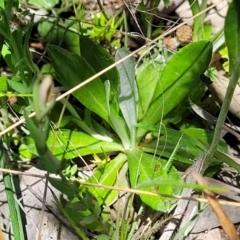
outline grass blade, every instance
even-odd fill
[[[12,176],[8,173],[3,173],[3,181],[5,188],[9,210],[9,213],[12,225],[12,228],[15,240],[23,240],[25,239],[24,235],[24,231],[21,216],[20,209],[17,201],[16,200],[16,193],[14,185]],[[2,168],[6,168],[7,166],[7,158],[6,154],[2,154],[1,157],[1,166]],[[2,143],[2,147],[3,149],[3,145]]]
[[[234,0],[230,5],[228,11],[225,21],[224,31],[225,35],[225,39],[228,50],[229,57],[230,73],[232,74],[235,67],[235,64],[237,59],[240,55],[240,1]]]

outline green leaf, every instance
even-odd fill
[[[17,70],[12,61],[11,55],[11,51],[9,49],[9,47],[8,47],[4,44],[2,48],[2,52],[1,52],[4,59],[8,66],[14,74],[17,74]]]
[[[91,211],[90,211],[93,207],[94,204],[98,204],[96,200],[95,199],[86,197],[86,193],[87,195],[91,194],[87,192],[87,191],[82,194],[82,197],[76,197],[76,196],[71,199],[65,207],[65,209],[71,218],[74,222],[79,224],[80,221],[87,216],[91,214]],[[78,210],[78,206],[77,206],[75,205],[79,203],[83,205],[87,207],[86,208],[82,210]],[[90,207],[87,205],[91,205]],[[76,206],[76,208],[74,207]]]
[[[70,89],[76,86],[89,78],[95,74],[95,72],[92,67],[88,64],[84,58],[77,55],[78,54],[71,53],[59,47],[53,45],[49,45],[48,49],[48,53],[50,57],[53,66],[59,78],[59,82],[68,89]],[[104,85],[98,77],[92,82],[91,82],[79,89],[72,94],[85,106],[92,111],[96,113],[108,122],[108,117],[107,110],[105,92]]]
[[[2,8],[0,8],[0,13],[2,17],[0,21],[0,34],[6,39],[4,40],[10,41],[11,37],[11,32],[8,19],[7,12]]]
[[[32,32],[32,27],[33,26],[29,27],[27,32],[26,33],[24,37],[24,40],[22,46],[23,54],[25,63],[28,68],[28,71],[34,73],[32,74],[36,74],[36,72],[39,72],[39,68],[38,68],[37,64],[35,64],[32,57],[32,53],[30,51],[29,44]],[[28,77],[29,78],[31,78],[30,81],[32,81],[32,75],[30,73]]]
[[[121,140],[124,147],[126,149],[130,147],[130,142],[125,121],[119,116],[114,112],[112,110],[109,103],[110,101],[110,83],[109,81],[105,81],[106,96],[107,100],[106,99],[107,105],[107,109],[110,121],[110,123],[113,128],[118,135],[118,136]]]
[[[11,89],[17,92],[22,93],[22,94],[27,93],[27,89],[25,87],[23,83],[22,85],[22,83],[11,80],[8,80],[8,84]]]
[[[180,181],[180,176],[177,170],[172,166],[168,173],[165,168],[167,162],[156,158],[152,155],[146,154],[140,151],[136,150],[127,151],[128,160],[131,186],[142,190],[149,191],[156,193],[167,194],[181,194],[181,187],[174,187],[170,184],[166,186],[166,182],[171,181],[176,183]],[[176,199],[170,199],[163,197],[154,196],[140,195],[142,201],[153,209],[159,211],[165,212],[169,212],[172,208],[176,202]],[[161,182],[164,182],[164,185],[161,185]]]
[[[29,4],[31,4],[39,8],[50,9],[52,9],[55,5],[59,3],[59,0],[29,0]]]
[[[56,22],[51,22],[46,20],[38,24],[38,31],[42,38],[42,41],[45,42],[50,43],[54,45],[58,45],[65,49],[70,51],[71,52],[78,54],[80,53],[79,38],[79,34],[76,32],[72,31],[68,28],[74,28],[72,29],[78,28],[78,22],[77,24],[73,24],[75,20],[67,20],[63,23],[64,25],[63,26],[59,26]]]
[[[76,123],[77,125],[77,126],[81,127],[83,131],[84,131],[91,136],[95,138],[100,140],[107,141],[111,142],[112,140],[110,132],[105,128],[92,119],[92,125],[90,128],[86,123],[86,121],[84,121],[78,118],[74,118],[73,116],[68,116],[63,119],[67,120],[68,119]],[[96,128],[96,132],[95,130]]]
[[[168,132],[163,136],[162,136],[157,139],[155,139],[149,143],[140,143],[139,148],[139,150],[153,154],[156,153],[163,157],[169,158],[171,155],[176,146],[176,145],[182,134],[182,133],[176,131],[175,133],[170,131],[166,131]],[[183,135],[180,146],[179,146],[178,150],[174,156],[173,159],[183,163],[192,164],[194,159],[198,156],[200,156],[204,149],[205,150],[206,150],[202,145],[200,142],[196,142],[196,140],[186,135]]]
[[[201,40],[203,39],[204,23],[206,12],[202,10],[206,9],[207,5],[207,0],[205,0],[200,3],[198,2],[200,1],[189,0],[190,8],[191,6],[192,14],[195,15],[199,13],[199,12],[203,13],[201,15],[194,18],[194,22],[193,27],[194,30],[193,35],[193,41]]]
[[[170,1],[168,0],[163,0],[165,7],[168,7],[170,3]]]
[[[7,77],[5,76],[1,76],[0,79],[0,92],[6,92],[7,90]]]
[[[109,240],[112,238],[106,235],[103,234],[96,237],[98,238],[95,240]]]
[[[81,56],[85,58],[88,63],[92,66],[97,73],[101,71],[114,63],[114,61],[112,57],[106,50],[106,49],[99,45],[95,43],[90,39],[87,37],[81,35],[80,38],[80,42]],[[100,79],[104,82],[107,80],[109,80],[114,91],[116,93],[118,92],[119,84],[119,76],[116,68],[113,68],[108,71],[100,76]]]
[[[120,188],[128,188],[129,186],[129,181],[127,177],[126,177],[128,174],[128,165],[126,161],[119,170],[117,174],[117,178],[113,186]],[[123,192],[118,193],[115,191],[111,191],[111,192],[107,194],[107,198],[104,200],[105,206],[109,206],[111,207],[113,203],[114,203],[118,200],[121,195],[122,197]]]
[[[236,0],[233,0],[229,7],[227,15],[225,19],[224,34],[225,32],[225,39],[228,50],[229,57],[230,73],[232,73],[236,63],[237,58],[239,58],[240,54],[240,1]]]
[[[179,131],[173,129],[167,128],[166,129],[162,127],[159,133],[159,128],[153,128],[147,128],[152,131],[152,135],[153,139],[151,142],[145,143],[140,143],[138,149],[146,152],[154,154],[154,153],[158,154],[163,157],[169,158],[174,150],[180,138],[181,138],[181,142],[177,150],[177,151],[173,157],[174,160],[185,164],[180,168],[183,170],[193,163],[194,159],[202,154],[202,152],[206,151],[208,147],[207,146],[211,144],[211,140],[213,136],[212,132],[205,129],[192,128],[186,129]],[[228,146],[224,143],[226,142],[221,141],[218,148],[219,150],[226,151]],[[183,165],[178,163],[177,165],[179,166]],[[216,164],[216,162],[213,163]]]
[[[110,162],[102,169],[102,168],[97,170],[94,174],[94,175],[90,177],[87,181],[87,182],[91,183],[95,183],[104,185],[111,186],[115,185],[118,186],[118,182],[116,182],[118,178],[118,173],[127,159],[126,155],[124,154],[119,154],[117,157]],[[105,206],[106,205],[112,204],[112,199],[114,199],[119,195],[118,191],[115,191],[107,189],[97,187],[93,187],[89,186],[87,187],[82,187],[81,191],[85,191],[85,188],[86,188],[95,196],[101,206],[103,202]],[[111,196],[110,200],[109,196]]]
[[[139,94],[138,115],[138,119],[140,122],[145,115],[150,105],[155,91],[156,85],[157,85],[161,75],[164,65],[164,60],[160,55],[155,59],[149,59],[145,60],[138,70],[137,77],[137,82]]]
[[[98,221],[98,216],[92,215],[90,215],[86,217],[81,221],[82,226],[83,225],[84,225],[87,224],[85,225],[91,224],[97,221]]]
[[[107,142],[99,140],[88,135],[82,132],[73,131],[67,130],[62,130],[58,132],[58,137],[56,143],[55,140],[55,134],[52,132],[49,133],[49,137],[47,141],[47,145],[51,151],[52,145],[55,141],[54,148],[51,153],[58,159],[71,159],[76,157],[81,156],[97,153],[101,153],[105,152],[106,153],[114,151],[123,151],[122,145],[116,142]],[[35,146],[34,140],[30,137],[25,137],[23,140],[23,145],[33,154],[37,155],[37,152]]]
[[[187,128],[189,129],[184,129],[181,131],[189,136],[189,137],[194,138],[197,140],[200,140],[203,144],[206,143],[210,145],[212,141],[212,139],[214,135],[212,131],[206,129],[196,128]],[[223,152],[228,152],[228,147],[224,140],[222,139],[221,138],[218,146],[218,150],[225,151]]]
[[[67,210],[62,205],[52,190],[52,194],[54,199],[57,206],[64,216],[69,222],[73,228],[82,240],[89,240],[89,239],[85,234],[81,228],[80,229],[79,224],[76,224],[73,219],[72,216],[69,215]]]
[[[159,80],[154,93],[151,104],[146,114],[140,123],[146,124],[150,124],[154,125],[159,121],[177,106],[184,100],[188,98],[189,94],[193,91],[194,87],[199,83],[199,76],[204,73],[208,66],[210,62],[212,54],[212,43],[207,41],[200,41],[189,44],[184,47],[171,58],[165,67]],[[138,141],[144,136],[145,131],[139,128],[137,134]]]
[[[225,59],[225,60],[222,66],[225,72],[229,72],[229,56],[227,46],[222,47],[219,51],[218,51],[221,57],[221,58]]]
[[[21,214],[20,208],[17,195],[17,192],[15,188],[14,180],[13,176],[9,173],[3,173],[2,176],[2,182],[6,197],[7,197],[7,203],[9,214],[10,219],[12,227],[12,228],[11,232],[14,237],[15,240],[24,240],[25,238],[24,233],[24,229]],[[3,146],[1,141],[0,145],[1,151],[2,153],[0,159],[1,161],[0,166],[5,169],[9,168],[9,164],[8,166],[7,161],[8,157],[5,154]]]
[[[237,170],[238,171],[240,171],[240,165],[238,159],[236,160],[232,159],[234,158],[228,154],[221,151],[222,150],[218,150],[215,152],[215,156],[219,158],[220,160],[224,162],[231,167]]]
[[[135,78],[135,65],[134,58],[132,57],[130,58],[129,58],[123,62],[117,65],[117,67],[120,77],[120,90],[118,98],[119,104],[121,111],[129,130],[130,135],[132,142],[132,147],[136,146],[135,145],[135,125],[137,121],[138,101],[138,91]],[[116,54],[115,58],[116,62],[125,57],[129,54],[128,52],[122,49],[119,49]]]
[[[4,4],[5,6],[4,1],[5,0],[1,0],[0,3],[0,7],[4,9]]]
[[[76,192],[75,189],[76,188],[71,182],[71,181],[64,180],[59,178],[48,177],[48,179],[52,186],[53,186],[62,193],[71,198],[72,197],[74,196]]]

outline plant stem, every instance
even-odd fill
[[[188,0],[189,4],[191,8],[192,14],[195,15],[199,13],[200,11],[200,9],[199,2],[194,0]],[[195,18],[194,17],[194,21],[193,28],[194,29],[193,36],[193,41],[195,41],[199,40],[198,37],[199,24],[199,20],[200,16]]]
[[[234,67],[235,65],[235,67],[230,78],[229,84],[226,93],[223,103],[217,122],[215,129],[213,138],[211,146],[206,155],[203,165],[203,172],[205,171],[214,155],[217,149],[221,135],[222,128],[224,124],[228,111],[234,92],[237,83],[240,76],[240,56],[236,61]]]
[[[148,23],[147,36],[150,40],[151,39],[152,33],[152,28],[153,18],[154,12],[153,14],[154,5],[156,5],[155,1],[150,1],[150,5],[149,9],[151,10],[149,13]]]
[[[97,2],[101,11],[103,14],[106,20],[110,20],[109,19],[102,5],[100,0],[97,0]]]

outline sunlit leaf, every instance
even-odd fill
[[[183,101],[186,100],[195,87],[199,84],[199,76],[204,73],[208,66],[210,62],[212,54],[212,46],[211,42],[205,41],[199,41],[187,45],[177,52],[169,61],[165,67],[156,86],[155,90],[150,107],[149,107],[147,112],[143,119],[139,122],[145,124],[155,124],[163,118],[167,114],[176,107]],[[138,141],[142,138],[145,132],[144,130],[138,129],[137,135]]]
[[[166,185],[166,181],[175,182],[173,181],[179,182],[181,178],[177,170],[172,166],[168,173],[164,167],[166,166],[166,161],[156,158],[152,155],[147,154],[137,150],[133,150],[131,151],[127,151],[128,160],[130,176],[130,182],[132,187],[156,193],[169,194],[181,194],[181,188],[176,186]],[[172,208],[176,202],[176,199],[167,198],[163,197],[153,196],[140,195],[141,200],[147,205],[154,209],[158,211],[167,212],[172,209]],[[142,185],[144,185],[145,183],[145,187],[137,187]],[[164,182],[164,185],[161,185],[161,182]]]
[[[99,153],[105,152],[106,153],[114,151],[122,151],[123,149],[121,144],[116,142],[107,142],[99,140],[88,135],[82,132],[67,130],[62,130],[58,132],[58,136],[57,140],[54,145],[54,148],[51,153],[61,160],[62,158],[69,159],[90,154]],[[23,145],[33,154],[37,155],[34,140],[30,137],[25,137],[23,141]],[[49,137],[47,143],[50,150],[52,145],[55,140],[54,133],[50,131]]]
[[[137,123],[138,101],[138,91],[135,78],[134,58],[129,58],[117,65],[117,67],[120,77],[120,89],[118,99],[120,108],[125,121],[128,127],[130,135],[132,142],[132,146],[135,146],[135,124]],[[115,58],[116,62],[125,57],[129,54],[128,52],[122,49],[119,49],[116,54]]]
[[[152,100],[152,98],[154,94],[156,86],[160,78],[164,65],[164,59],[160,56],[156,59],[145,60],[138,70],[137,77],[137,82],[139,93],[139,97],[138,116],[138,120],[142,119],[146,113]]]
[[[85,80],[93,76],[95,73],[94,69],[88,64],[84,58],[77,55],[78,54],[71,53],[59,47],[52,45],[48,46],[48,53],[54,68],[59,78],[59,82],[68,89],[70,89],[76,86]],[[105,91],[104,86],[102,82],[98,77],[92,82],[90,83],[75,91],[74,91],[73,95],[84,105],[90,110],[96,113],[108,122],[108,118],[106,102]]]
[[[127,159],[126,155],[124,154],[119,154],[117,157],[107,164],[104,168],[100,168],[95,172],[93,176],[90,177],[86,182],[100,184],[110,186],[116,185],[115,184],[115,182],[117,187],[118,185],[117,181],[118,177],[118,173]],[[98,201],[99,204],[105,203],[106,204],[112,203],[112,199],[116,199],[114,198],[118,196],[118,191],[115,191],[98,187],[93,187],[87,186],[88,190],[95,196]],[[85,187],[81,188],[84,192]],[[108,199],[109,196],[111,196],[111,199]]]

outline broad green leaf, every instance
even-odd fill
[[[92,137],[82,132],[73,131],[67,130],[60,130],[58,134],[57,140],[54,145],[54,149],[50,152],[57,158],[61,160],[62,158],[67,159],[71,159],[76,157],[81,156],[97,153],[101,153],[105,152],[106,153],[114,151],[123,151],[123,148],[121,144],[116,142],[105,142]],[[23,140],[23,145],[32,153],[37,155],[37,153],[33,139],[30,137],[25,137]],[[47,144],[50,150],[52,149],[52,145],[55,140],[54,133],[50,132]]]
[[[127,128],[126,124],[123,119],[114,112],[113,111],[110,107],[110,103],[109,105],[110,99],[110,83],[109,81],[105,81],[106,97],[107,109],[110,121],[110,123],[113,129],[114,129],[118,136],[120,138],[125,149],[128,149],[130,146],[130,142],[127,130]]]
[[[83,121],[84,115],[84,111],[82,111],[75,106],[71,105],[71,103],[63,99],[61,102],[56,102],[54,107],[51,111],[50,115],[50,119],[54,122],[58,122],[58,117],[61,112],[62,108],[62,104],[66,105],[65,115],[63,117],[59,126],[60,128],[64,128],[67,124],[71,123],[69,122],[75,123],[74,126],[71,126],[72,130],[75,127],[80,128],[86,133],[91,136],[97,139],[111,142],[113,137],[110,131],[106,129],[106,128],[91,117],[91,123],[89,126],[84,119]]]
[[[159,121],[177,106],[184,100],[188,98],[189,95],[193,90],[199,82],[199,76],[204,73],[208,66],[210,62],[212,54],[212,46],[211,42],[205,41],[199,41],[187,45],[177,52],[169,61],[165,67],[157,84],[155,90],[151,104],[146,114],[140,123],[145,124],[150,124],[154,125]],[[145,132],[144,130],[138,129],[137,135],[138,141],[141,139]]]
[[[156,86],[160,78],[160,76],[164,66],[164,59],[160,56],[156,59],[149,59],[145,60],[138,70],[137,77],[137,82],[139,94],[138,115],[138,121],[142,120],[148,109],[155,91]]]
[[[90,128],[86,123],[86,122],[78,118],[75,118],[71,116],[68,116],[68,119],[74,122],[80,127],[87,133],[91,136],[97,139],[110,142],[112,141],[111,134],[108,130],[101,125],[97,123],[97,122],[91,119],[92,121],[92,125]]]
[[[97,73],[105,69],[109,66],[114,63],[114,59],[112,57],[107,51],[106,49],[99,45],[95,43],[90,39],[88,37],[80,35],[80,44],[81,56],[85,58],[88,63],[92,66]],[[119,92],[118,91],[119,85],[119,76],[116,68],[113,68],[108,71],[100,76],[100,78],[104,83],[106,80],[110,80],[111,86],[115,93]]]
[[[130,58],[129,58],[123,62],[117,65],[117,67],[120,77],[120,90],[118,98],[119,105],[123,116],[126,123],[128,127],[132,143],[132,147],[136,146],[135,145],[135,125],[137,121],[138,103],[138,91],[135,78],[135,63],[133,57],[132,57]],[[115,59],[117,61],[127,56],[128,52],[122,49],[119,49],[116,54]]]
[[[141,190],[150,191],[155,193],[168,194],[181,194],[181,187],[175,187],[170,184],[166,186],[166,182],[179,182],[181,178],[177,170],[172,166],[169,170],[169,172],[166,171],[164,167],[166,166],[166,161],[154,158],[154,156],[142,152],[138,150],[134,150],[130,151],[127,151],[128,162],[129,166],[130,182],[132,187],[136,188],[140,188]],[[176,199],[172,199],[168,198],[154,196],[140,195],[141,200],[147,205],[153,209],[159,211],[165,212],[169,212],[172,208],[176,202]],[[164,182],[164,185],[161,185],[161,182]],[[145,187],[139,187],[143,185]]]
[[[126,177],[128,174],[128,165],[126,161],[121,167],[117,174],[117,178],[113,186],[120,188],[128,188],[129,186],[129,182],[127,177]],[[112,206],[112,204],[116,202],[119,197],[122,196],[123,192],[110,191],[107,197],[104,201],[105,205],[108,206]]]
[[[118,186],[118,182],[116,182],[118,178],[118,173],[121,169],[123,165],[126,161],[127,159],[126,155],[121,153],[114,159],[109,162],[104,168],[100,168],[95,172],[93,176],[90,177],[86,182],[100,184],[104,185],[111,186],[115,185]],[[112,203],[112,199],[114,199],[119,195],[118,191],[115,191],[98,187],[93,187],[87,186],[89,187],[82,187],[81,191],[85,191],[84,189],[86,188],[95,196],[98,201],[98,202],[101,205],[103,202],[105,206],[107,203],[107,205]],[[110,200],[108,197],[111,196]]]
[[[25,145],[22,144],[18,149],[19,154],[24,158],[28,158],[29,159],[33,158],[33,154],[27,149]]]
[[[39,8],[50,9],[52,9],[55,5],[59,3],[59,0],[29,0],[29,4],[31,4]]]
[[[48,49],[48,53],[50,57],[53,66],[59,78],[60,83],[68,89],[70,89],[76,86],[89,78],[95,74],[95,72],[92,67],[88,64],[84,58],[77,55],[78,54],[71,53],[59,47],[53,45],[49,45]],[[105,91],[104,86],[102,82],[98,77],[92,82],[91,82],[79,89],[72,94],[85,106],[90,110],[96,113],[108,122],[108,118],[106,102]]]
[[[239,58],[240,54],[240,1],[237,0],[233,0],[229,7],[227,15],[225,19],[224,34],[225,32],[225,39],[228,50],[229,58],[229,63],[230,73],[232,73],[236,63],[237,58]]]

